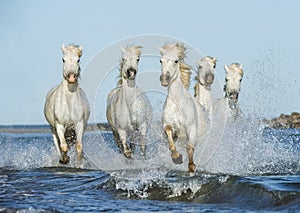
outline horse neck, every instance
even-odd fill
[[[132,82],[128,82],[128,80],[124,80],[123,78],[123,82],[120,88],[121,96],[121,98],[122,102],[126,102],[126,104],[131,104],[132,102],[132,98],[133,100],[136,95],[136,91],[137,92],[136,88],[135,84],[136,86],[135,80],[132,80]],[[133,84],[129,86],[128,84]],[[133,85],[135,86],[132,86]]]
[[[170,84],[168,88],[168,97],[169,97],[177,101],[183,100],[185,99],[181,97],[186,97],[187,94],[189,94],[188,90],[185,88],[180,78],[180,76],[178,76],[172,81],[170,81]]]
[[[198,94],[196,98],[197,100],[200,104],[200,105],[204,107],[206,111],[210,113],[212,109],[211,110],[212,106],[212,103],[211,90],[208,89],[204,86],[199,83],[198,88]]]

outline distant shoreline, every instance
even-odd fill
[[[18,134],[27,133],[50,133],[50,129],[49,125],[0,125],[0,133],[14,133]],[[88,124],[86,131],[111,131],[111,129],[108,123],[99,123],[95,124]]]

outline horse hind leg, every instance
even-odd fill
[[[69,146],[73,146],[76,142],[77,141],[77,137],[76,132],[74,128],[70,128],[72,129],[67,129],[64,135],[67,143]]]
[[[173,134],[172,127],[169,125],[168,124],[165,128],[165,131],[168,137],[169,144],[169,148],[171,152],[172,161],[176,164],[180,164],[183,163],[182,156],[176,149],[173,138]]]

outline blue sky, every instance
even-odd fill
[[[135,36],[153,34],[173,37],[185,42],[205,55],[215,56],[218,60],[217,71],[220,80],[224,80],[224,71],[223,67],[225,63],[239,62],[243,64],[245,75],[242,85],[240,100],[241,107],[248,112],[272,117],[284,113],[299,111],[300,101],[300,53],[300,21],[300,1],[274,1],[270,0],[238,1],[160,1],[156,0],[150,1],[62,1],[58,0],[44,1],[13,1],[0,1],[0,43],[1,47],[0,56],[1,77],[0,92],[1,103],[0,112],[0,124],[46,124],[43,113],[43,106],[47,92],[62,80],[61,44],[77,43],[83,45],[82,70],[82,80],[85,76],[84,69],[102,50],[118,41]],[[120,55],[114,55],[117,59]]]

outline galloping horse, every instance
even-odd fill
[[[211,118],[212,110],[212,101],[211,90],[211,86],[214,81],[215,70],[216,64],[216,58],[210,57],[211,56],[206,56],[201,59],[198,63],[198,70],[196,78],[196,83],[194,89],[194,95],[196,99],[200,104],[200,105],[204,107],[206,111],[209,115]]]
[[[133,140],[138,140],[144,157],[145,157],[146,147],[146,135],[151,119],[151,109],[150,102],[145,93],[142,92],[136,85],[135,81],[138,70],[138,63],[140,59],[141,52],[140,50],[141,46],[131,46],[126,48],[121,47],[123,55],[120,64],[120,78],[118,82],[118,87],[112,90],[108,95],[107,102],[106,117],[112,129],[115,141],[119,149],[127,158],[131,158],[131,151],[127,144],[128,137],[131,137],[131,149],[133,145]]]
[[[241,64],[237,63],[232,63],[229,67],[226,65],[224,66],[226,73],[226,82],[224,86],[225,98],[229,108],[233,111],[239,113],[240,110],[237,103],[238,103],[238,99],[241,87],[241,83],[243,76],[243,69]]]
[[[182,156],[176,149],[174,142],[177,138],[179,134],[185,134],[187,137],[186,149],[188,154],[189,160],[188,169],[191,174],[195,172],[196,164],[195,166],[193,157],[194,151],[194,147],[199,139],[204,133],[206,130],[207,120],[207,116],[204,110],[188,91],[188,89],[190,82],[190,66],[184,62],[185,54],[185,47],[179,43],[164,46],[159,50],[162,56],[160,60],[161,64],[161,73],[160,80],[162,86],[168,87],[168,94],[164,105],[162,122],[164,130],[168,138],[172,159],[175,164],[182,164]]]
[[[79,86],[78,79],[80,76],[80,67],[79,63],[82,52],[82,46],[70,45],[66,47],[62,44],[63,59],[62,57],[63,65],[63,79],[62,83],[56,86],[48,92],[44,108],[44,112],[46,119],[50,125],[52,136],[59,155],[61,155],[59,162],[66,165],[69,161],[69,156],[67,155],[68,149],[68,145],[71,145],[76,139],[76,148],[78,161],[82,160],[82,137],[87,125],[87,122],[90,114],[88,101],[84,92]]]
[[[242,113],[238,105],[238,99],[241,87],[241,83],[243,76],[243,69],[241,64],[237,63],[233,63],[229,66],[225,65],[224,67],[226,74],[225,83],[224,87],[225,97],[217,100],[213,105],[213,114],[216,114],[218,118],[216,119],[225,121],[229,118],[237,119],[235,117],[241,114],[243,114]]]

